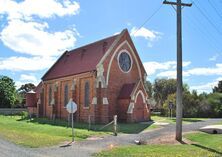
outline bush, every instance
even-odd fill
[[[28,119],[29,115],[30,114],[26,111],[22,111],[20,115],[22,119]]]

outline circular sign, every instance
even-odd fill
[[[66,106],[66,110],[70,113],[75,113],[77,110],[77,104],[76,103],[72,101],[72,100],[71,98]]]
[[[171,109],[172,110],[174,106],[173,102],[169,102],[169,107],[168,105],[169,109]]]

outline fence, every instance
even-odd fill
[[[88,130],[101,131],[112,131],[115,136],[117,136],[118,131],[117,116],[117,115],[112,116],[112,119],[110,116],[110,120],[111,118],[112,120],[105,124],[100,123],[96,123],[91,120],[96,118],[94,117],[90,115],[86,116],[82,116],[83,120],[84,119],[88,118],[87,119],[86,121],[82,123],[83,122],[77,122],[77,125],[79,125],[79,124],[84,126],[84,128],[88,128]],[[67,118],[67,127],[70,126],[71,126],[71,117],[70,115],[72,114],[69,114]],[[104,117],[100,116],[99,119],[103,118]],[[107,116],[105,117],[104,118],[105,118],[109,117]],[[74,124],[76,122],[75,120]],[[99,117],[95,117],[97,118]]]
[[[19,114],[24,111],[28,111],[27,110],[26,108],[0,108],[0,115],[12,115]]]

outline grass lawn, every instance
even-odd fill
[[[22,120],[20,116],[0,116],[0,136],[8,140],[21,145],[31,147],[39,147],[55,145],[65,141],[70,141],[72,136],[71,131],[71,127],[67,128],[67,122],[62,120],[58,120],[54,121],[43,118],[35,118],[31,120]],[[105,128],[101,130],[102,125],[92,125],[92,130],[88,131],[88,123],[74,123],[75,140],[83,140],[91,136],[98,136],[103,135],[112,134],[113,127],[111,126]],[[156,128],[159,126],[149,124],[132,123],[134,124],[118,124],[118,133],[138,133],[144,130],[147,130]]]
[[[176,118],[172,118],[172,119],[168,117],[159,116],[155,115],[153,115],[152,117],[151,115],[151,119],[156,122],[161,122],[173,124],[176,123]],[[183,123],[185,124],[189,124],[194,122],[198,122],[208,119],[206,118],[183,118]]]
[[[160,127],[156,125],[155,125],[152,122],[148,123],[118,123],[118,128],[117,126],[118,132],[119,133],[133,134],[138,133],[144,130],[149,130],[154,129]],[[54,121],[44,118],[35,118],[31,120],[32,123],[47,124],[59,126],[63,126],[65,127],[67,126],[67,122],[63,120],[58,120]],[[113,132],[113,125],[108,126],[102,129],[101,128],[105,125],[97,124],[92,124],[91,126],[91,130],[97,131],[110,132],[110,133]],[[89,127],[87,123],[74,123],[74,127],[80,129],[88,129]]]
[[[61,126],[55,126],[48,124],[44,124],[34,123],[24,120],[21,121],[19,116],[0,116],[0,136],[8,140],[17,144],[20,144],[24,146],[33,147],[38,147],[55,145],[65,141],[71,141],[72,134],[71,129],[72,128],[68,128]],[[86,137],[102,135],[108,134],[105,132],[93,131],[89,131],[86,129],[82,129],[76,128],[75,130],[74,128],[75,136],[75,140],[82,140],[88,138]]]
[[[221,120],[218,124],[217,122],[218,125],[222,125],[222,121]]]
[[[191,133],[193,134],[189,134],[185,135],[185,137],[194,142],[195,142],[195,144],[187,145],[189,144],[181,145],[149,145],[135,146],[131,146],[115,148],[109,150],[103,151],[97,154],[95,154],[95,156],[100,157],[191,157],[189,156],[198,157],[221,157],[222,155],[222,136],[218,134],[213,134],[215,135],[203,133]]]

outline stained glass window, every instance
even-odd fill
[[[66,84],[64,88],[64,106],[66,106],[68,102],[68,84]]]
[[[89,107],[90,101],[90,88],[88,80],[86,83],[85,81],[85,90],[84,101],[84,105],[85,107]]]

